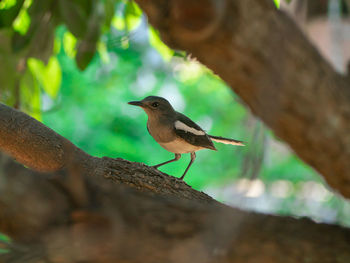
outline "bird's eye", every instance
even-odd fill
[[[159,105],[159,103],[157,102],[155,102],[151,104],[153,108],[154,107],[158,107]]]

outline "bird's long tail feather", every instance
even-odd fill
[[[213,141],[225,144],[229,144],[239,146],[245,146],[245,145],[242,141],[226,138],[218,136],[216,136],[208,135],[212,141]]]

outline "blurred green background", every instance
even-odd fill
[[[97,1],[96,11],[88,13],[102,25],[97,29],[92,24],[86,33],[79,23],[79,7],[69,6],[81,1],[68,2],[60,0],[61,4],[72,8],[73,15],[65,17],[61,10],[60,17],[64,23],[54,22],[51,26],[54,34],[48,38],[52,41],[50,54],[42,57],[46,47],[37,44],[46,31],[42,28],[34,35],[28,36],[34,23],[33,1],[27,0],[21,4],[18,15],[11,23],[11,30],[3,26],[0,31],[0,68],[1,102],[17,107],[33,116],[92,155],[124,158],[129,160],[152,165],[171,159],[173,155],[159,146],[148,133],[146,127],[147,116],[141,109],[128,105],[128,101],[141,99],[149,95],[158,95],[167,98],[177,110],[184,113],[199,124],[210,134],[233,138],[246,141],[247,147],[234,147],[216,143],[218,151],[203,150],[198,152],[196,161],[185,178],[186,182],[194,188],[206,192],[219,200],[231,205],[263,212],[310,217],[318,221],[337,223],[350,226],[350,204],[330,191],[319,175],[302,162],[257,119],[249,111],[224,82],[204,66],[183,52],[172,50],[162,43],[156,31],[148,25],[145,17],[137,5],[130,1]],[[181,176],[189,161],[189,156],[184,154],[180,161],[164,166],[160,170],[177,177]],[[0,11],[8,10],[16,6],[20,1],[0,1]],[[42,26],[44,14],[38,26]],[[2,25],[6,22],[3,16]]]

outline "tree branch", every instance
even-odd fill
[[[309,42],[292,21],[284,14],[275,8],[271,0],[244,0],[206,0],[202,1],[190,0],[136,0],[148,16],[150,23],[159,30],[163,40],[170,46],[176,49],[186,50],[221,77],[242,99],[247,104],[254,114],[260,118],[273,130],[275,134],[289,144],[299,157],[323,175],[329,185],[340,192],[346,197],[350,197],[350,124],[350,79],[336,73]]]
[[[315,223],[306,219],[297,219],[248,213],[221,205],[213,201],[208,203],[202,201],[166,196],[142,193],[108,181],[100,177],[84,177],[89,202],[82,206],[77,206],[70,196],[72,188],[68,189],[57,185],[69,174],[63,173],[53,175],[41,174],[28,170],[10,160],[2,161],[0,208],[0,231],[9,234],[13,239],[9,254],[0,254],[0,261],[8,263],[61,262],[139,262],[147,263],[164,262],[218,262],[222,263],[235,262],[284,262],[302,262],[318,263],[329,262],[350,262],[350,230],[335,226]],[[132,173],[136,168],[131,165],[120,173]],[[152,175],[146,175],[144,181],[148,181]],[[153,176],[159,175],[153,169]]]
[[[0,103],[0,149],[17,159],[21,163],[34,169],[40,171],[53,172],[67,167],[69,160],[76,160],[80,158],[84,158],[89,159],[91,156],[82,151],[70,142],[47,127],[24,113],[13,109],[5,105]]]

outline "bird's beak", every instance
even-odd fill
[[[127,103],[131,105],[143,107],[144,105],[142,101],[131,101]]]

